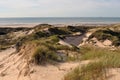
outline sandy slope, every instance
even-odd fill
[[[60,63],[57,65],[50,65],[50,64],[42,66],[39,65],[39,66],[31,64],[32,65],[27,65],[27,63],[25,59],[21,59],[23,58],[21,57],[25,55],[20,55],[12,52],[15,52],[15,49],[13,48],[9,48],[11,49],[8,49],[4,51],[0,52],[0,80],[62,80],[65,74],[67,73],[79,65],[79,66],[87,64],[91,61],[87,60],[89,61],[76,62],[72,62]],[[110,69],[110,78],[107,80],[119,80],[120,78],[120,73],[119,71],[120,69]]]
[[[6,57],[10,54],[16,51],[15,50],[14,48],[10,48],[6,50],[0,52],[0,62],[1,60],[2,59]]]
[[[120,80],[120,68],[115,68],[117,69],[110,69],[109,72],[110,76],[109,74],[108,80]]]
[[[18,55],[20,54],[11,53],[15,51],[15,49],[11,48],[9,49],[8,49],[2,52],[0,52],[0,57],[1,55],[0,60],[0,80],[61,80],[67,72],[71,70],[77,66],[83,64],[83,63],[76,62],[72,63],[74,62],[61,63],[57,65],[51,65],[39,66],[34,65],[26,66],[26,64],[27,64],[25,60],[23,59],[22,58],[23,55]]]

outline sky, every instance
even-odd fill
[[[0,17],[120,17],[120,0],[0,0]]]

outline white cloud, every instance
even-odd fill
[[[42,17],[47,16],[101,16],[103,15],[108,13],[106,12],[111,12],[120,13],[120,11],[117,10],[120,8],[120,1],[118,0],[1,0],[0,3],[0,16],[22,16],[20,17],[25,16],[44,16]],[[104,15],[107,16],[111,16],[114,14],[112,13],[108,14],[110,15]],[[120,15],[117,14],[117,16],[120,16]],[[3,10],[4,8],[4,12]],[[5,13],[6,12],[8,13]]]

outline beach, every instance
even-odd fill
[[[120,0],[1,0],[0,3],[0,80],[120,80],[120,9]]]
[[[76,26],[104,26],[109,25],[120,24],[120,18],[118,17],[22,17],[20,18],[0,18],[0,27],[32,27],[39,24],[49,24],[54,25],[59,27],[60,25],[60,27],[69,25]]]

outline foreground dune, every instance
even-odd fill
[[[30,74],[26,76],[26,75],[21,72],[20,74],[20,70],[21,68],[26,69],[24,68],[23,68],[25,64],[23,63],[25,62],[20,62],[22,61],[15,58],[15,56],[18,56],[19,59],[19,56],[17,55],[10,56],[14,51],[15,53],[15,49],[13,48],[9,48],[11,49],[8,49],[4,51],[0,52],[0,71],[1,75],[0,76],[0,80],[62,80],[65,74],[67,73],[76,67],[79,66],[86,64],[90,62],[89,60],[80,62],[72,62],[60,63],[56,65],[49,65],[51,64],[41,66],[33,65],[31,65],[32,70],[31,68],[30,73]],[[111,77],[107,79],[110,80],[119,80],[120,78],[120,70],[119,68],[117,69],[110,69],[109,74],[110,72],[110,76],[108,77]],[[18,65],[22,64],[20,68],[19,69]],[[17,60],[18,61],[16,65],[15,61]]]
[[[109,47],[113,49],[113,46],[111,41],[106,39],[102,42],[96,38],[98,37],[99,39],[99,36],[94,37],[89,39],[89,37],[96,31],[87,31],[89,30],[89,26],[88,28],[82,27],[82,28],[78,26],[78,27],[69,26],[67,27],[61,27],[57,28],[53,26],[51,28],[51,25],[38,25],[37,27],[28,29],[26,28],[25,30],[24,28],[20,29],[21,30],[14,28],[16,29],[9,28],[11,29],[1,29],[1,49],[2,51],[0,53],[0,80],[65,80],[63,79],[65,75],[75,68],[79,66],[86,65],[90,62],[91,62],[91,59],[86,59],[80,62],[81,59],[80,59],[82,55],[83,55],[87,52],[83,52],[83,54],[79,51],[81,50],[83,45],[94,45],[94,47],[105,48],[109,48]],[[116,70],[116,68],[110,68],[108,71],[108,79],[106,80],[119,80],[120,78],[119,76],[120,74],[118,66]],[[43,58],[43,63],[44,61],[48,62],[46,60],[46,56],[50,56],[48,57],[48,61],[50,57],[51,59],[51,53],[53,54],[52,56],[54,60],[56,60],[56,62],[54,62],[58,64],[50,64],[50,63],[42,65],[36,64],[34,59],[36,59],[36,61],[38,61]],[[119,39],[118,34],[117,32],[116,36],[117,39]],[[59,57],[55,58],[55,54],[59,56]],[[69,62],[70,57],[72,57],[71,60],[72,62]],[[73,62],[73,58],[75,60],[77,59],[77,63],[76,61]],[[94,61],[95,63],[96,59],[92,59],[92,61]],[[115,33],[116,31],[113,30],[112,32]],[[78,33],[78,32],[83,34],[75,34]],[[105,34],[107,33],[102,32],[100,35],[103,33]],[[94,30],[94,29],[90,28],[90,30]],[[95,30],[99,30],[96,27]],[[113,38],[114,38],[112,34],[111,36]],[[2,43],[6,43],[4,44],[2,46]],[[97,51],[97,49],[95,53],[96,55]],[[88,47],[84,48],[86,50],[87,48]],[[108,31],[110,30],[106,30],[104,31]],[[90,51],[88,48],[88,52]],[[98,32],[94,33],[97,34],[97,33]],[[37,58],[36,56],[37,53]],[[65,58],[67,57],[68,59]],[[16,46],[16,50],[15,48]]]
[[[32,65],[31,68],[33,68],[29,71],[31,71],[29,76],[25,76],[24,74],[20,73],[20,70],[22,67],[24,67],[25,63],[20,61],[23,61],[21,60],[16,59],[20,57],[19,56],[14,54],[15,55],[10,56],[10,54],[13,54],[11,53],[15,51],[14,47],[13,49],[9,48],[11,49],[8,49],[2,52],[0,52],[0,57],[1,55],[0,60],[1,60],[0,62],[1,68],[0,66],[0,71],[1,75],[0,76],[0,80],[61,80],[68,71],[71,70],[76,67],[81,63],[77,62],[72,63],[74,62],[61,63],[57,65],[49,65],[51,64],[40,66]],[[18,64],[19,65],[22,64],[20,68],[19,70],[18,68]],[[18,60],[17,61],[17,62],[14,61]]]

